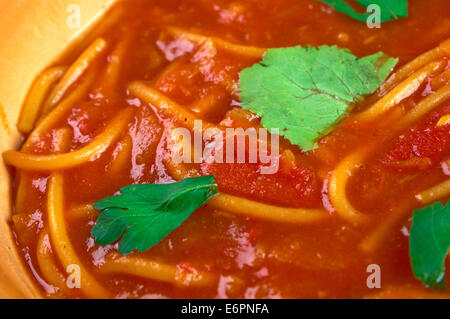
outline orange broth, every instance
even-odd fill
[[[449,297],[450,290],[437,291],[425,288],[413,275],[408,254],[408,235],[413,210],[421,207],[414,195],[447,179],[441,164],[449,155],[449,133],[437,132],[442,138],[429,157],[434,159],[424,167],[399,167],[396,163],[408,158],[408,145],[401,145],[397,135],[406,135],[420,125],[424,127],[450,111],[448,103],[440,106],[412,126],[393,137],[389,135],[395,114],[390,111],[369,124],[359,125],[350,115],[333,132],[321,139],[316,150],[304,152],[282,139],[282,148],[291,150],[295,156],[295,167],[287,167],[281,159],[280,173],[260,180],[251,164],[193,165],[199,172],[216,175],[220,191],[275,205],[327,209],[330,217],[318,223],[299,225],[266,221],[216,211],[205,205],[156,246],[141,254],[132,254],[173,265],[182,271],[204,271],[214,273],[218,279],[213,285],[202,287],[183,287],[128,275],[106,275],[95,271],[118,245],[98,246],[90,236],[96,215],[79,217],[66,213],[66,221],[71,241],[83,264],[114,297],[123,298],[153,297],[186,298],[343,298],[390,297]],[[163,0],[147,1],[131,0],[118,5],[125,13],[102,37],[108,42],[108,50],[95,67],[99,70],[88,97],[75,103],[70,112],[49,132],[41,136],[26,152],[36,154],[53,153],[55,129],[67,127],[72,133],[70,148],[74,150],[91,141],[121,109],[130,105],[135,113],[120,141],[128,135],[132,142],[131,156],[119,172],[111,172],[111,164],[121,151],[120,143],[116,143],[102,154],[86,164],[63,172],[66,208],[92,203],[117,192],[123,186],[138,183],[166,183],[175,181],[163,163],[168,151],[162,142],[165,127],[171,120],[158,117],[153,107],[129,94],[126,85],[135,80],[143,81],[204,120],[219,124],[233,107],[240,105],[238,97],[227,90],[228,85],[237,86],[239,71],[259,61],[255,58],[242,56],[218,48],[213,59],[206,59],[197,44],[160,34],[167,26],[174,26],[239,44],[267,48],[301,45],[335,45],[349,49],[359,57],[382,51],[391,56],[399,58],[402,65],[450,37],[450,2],[446,0],[409,0],[409,17],[386,23],[379,29],[371,29],[317,1],[309,0],[232,1],[224,0]],[[20,252],[46,296],[53,296],[51,287],[42,276],[36,261],[36,243],[41,232],[47,226],[46,197],[49,173],[25,172],[29,178],[26,185],[26,203],[21,212],[14,208],[14,214],[21,214],[13,226]],[[330,173],[345,156],[364,146],[381,142],[376,153],[355,171],[348,185],[347,196],[354,206],[371,219],[367,225],[354,225],[340,218],[330,205],[327,188]],[[387,231],[383,240],[373,251],[363,251],[360,244],[378,227],[396,213],[400,216]],[[118,44],[125,46],[118,82],[111,81],[106,71]],[[371,289],[366,286],[368,264],[378,264],[381,268],[381,289]],[[425,85],[402,107],[410,109],[430,91]],[[355,107],[355,114],[378,98],[378,92]],[[204,112],[195,108],[206,99],[212,99],[214,107]],[[232,119],[233,126],[246,127],[257,124],[238,119]],[[81,291],[73,289],[62,297],[85,297]]]

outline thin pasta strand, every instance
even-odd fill
[[[444,85],[449,83],[450,81],[450,68],[448,69],[431,80],[431,87],[433,90],[437,90],[443,86]]]
[[[45,116],[39,121],[34,129],[22,147],[22,150],[27,150],[35,141],[39,141],[40,136],[49,130],[53,126],[60,121],[63,116],[73,107],[73,104],[82,99],[89,91],[96,75],[95,72],[93,72],[86,75],[86,76],[78,86],[71,92],[67,98],[66,98],[49,113]]]
[[[43,230],[39,236],[36,253],[38,265],[41,272],[45,280],[50,284],[54,286],[63,291],[67,290],[66,289],[66,279],[59,269],[53,258],[52,250],[51,246],[50,237],[47,230]]]
[[[399,103],[406,98],[412,95],[424,82],[428,78],[433,74],[441,70],[446,64],[445,60],[431,62],[419,70],[415,72],[378,101],[368,109],[355,116],[355,119],[363,121],[374,119],[377,116],[387,111]]]
[[[62,265],[66,268],[70,265],[76,265],[80,267],[80,271],[81,289],[86,296],[93,298],[106,298],[110,296],[109,292],[99,284],[89,271],[85,268],[74,249],[71,243],[67,232],[66,223],[64,215],[64,203],[63,176],[59,173],[53,173],[50,178],[49,183],[47,206],[51,239],[53,246],[58,257],[61,261]]]
[[[330,216],[322,209],[289,208],[271,205],[223,193],[221,193],[208,201],[207,206],[219,210],[227,211],[231,213],[250,217],[265,220],[286,223],[300,224],[320,221]]]
[[[191,178],[200,177],[201,175],[196,168],[189,169],[184,165],[174,163],[171,159],[167,158],[163,161],[165,165],[170,176],[176,180],[180,181],[186,178]]]
[[[64,128],[57,129],[54,134],[54,137],[52,143],[52,151],[55,153],[62,153],[66,152],[70,149],[70,145],[72,141],[72,134],[73,134],[71,129],[67,127],[62,127]]]
[[[112,176],[116,176],[120,174],[123,170],[127,164],[127,160],[129,162],[131,161],[132,143],[131,137],[127,134],[120,142],[118,147],[115,151],[115,156],[110,163],[109,172]]]
[[[102,38],[98,38],[90,45],[70,67],[59,83],[55,87],[50,94],[44,106],[43,111],[45,115],[47,113],[61,101],[68,90],[85,72],[92,64],[99,55],[105,50],[107,46],[107,42]]]
[[[381,90],[385,92],[390,91],[395,85],[403,80],[415,71],[432,61],[441,58],[446,55],[450,55],[450,39],[447,39],[438,46],[424,53],[402,67],[387,79],[383,85]]]
[[[364,252],[369,253],[376,251],[379,246],[386,240],[388,235],[391,230],[403,220],[404,220],[407,215],[411,213],[409,206],[405,205],[401,206],[399,207],[396,212],[393,212],[385,219],[365,238],[360,242],[359,246]]]
[[[147,279],[160,281],[180,286],[206,286],[214,284],[217,280],[216,276],[210,273],[198,271],[190,272],[175,266],[138,257],[125,257],[113,254],[112,258],[107,258],[104,263],[100,268],[100,272],[107,274],[112,274],[116,273],[125,274],[142,277]]]
[[[206,41],[211,41],[217,45],[220,48],[233,53],[240,55],[257,58],[262,58],[268,48],[261,48],[252,46],[240,45],[232,43],[216,37],[210,37],[203,35],[195,33],[190,32],[176,27],[168,27],[167,29],[168,33],[176,37],[181,37],[193,42],[199,43],[203,43]]]
[[[67,217],[71,219],[72,220],[93,219],[98,216],[98,211],[94,208],[92,204],[77,204],[79,205],[74,205],[69,209],[69,213]]]
[[[450,124],[450,114],[445,114],[447,115],[442,116],[438,121],[436,125],[438,127],[444,126]]]
[[[137,97],[145,102],[155,106],[158,112],[158,115],[164,118],[175,118],[178,122],[183,124],[192,129],[194,129],[194,121],[199,120],[196,116],[185,110],[184,108],[157,91],[149,87],[141,82],[133,82],[127,87],[131,94]],[[214,125],[205,121],[202,121],[203,125],[202,124],[203,129],[215,127]]]
[[[427,204],[438,200],[447,198],[447,200],[450,196],[450,179],[447,180],[426,190],[416,195],[416,199],[423,204]]]
[[[399,124],[399,129],[403,129],[412,123],[416,121],[429,112],[450,98],[450,83],[440,89],[434,93],[426,97],[420,102],[410,111],[404,116],[401,120]]]
[[[14,208],[15,208],[15,214],[20,214],[24,213],[27,206],[27,191],[28,187],[31,183],[31,179],[28,172],[18,172],[18,180],[17,178],[18,184]]]
[[[131,37],[127,36],[125,39],[120,41],[112,52],[110,56],[110,61],[107,67],[103,78],[102,85],[107,88],[114,92],[116,91],[119,84],[120,78],[121,73],[125,58],[128,51],[129,46],[132,41]]]
[[[54,67],[47,70],[37,77],[30,89],[23,106],[18,121],[17,126],[20,132],[27,135],[33,129],[40,112],[42,104],[53,86],[64,74],[67,68],[65,67]]]
[[[354,153],[349,155],[340,162],[333,172],[330,178],[328,187],[330,200],[337,213],[343,218],[348,221],[355,224],[363,223],[367,221],[367,216],[364,215],[355,208],[352,205],[349,201],[346,192],[347,183],[352,174],[353,170],[361,165],[360,163],[367,157],[367,150],[359,150]]]
[[[120,135],[128,124],[128,122],[133,112],[132,108],[127,108],[118,114],[108,125],[103,132],[98,135],[93,141],[80,149],[72,152],[62,154],[42,155],[37,155],[14,151],[11,150],[4,153],[3,156],[5,163],[21,169],[40,171],[46,171],[63,170],[77,166],[87,162],[93,157],[105,151]]]

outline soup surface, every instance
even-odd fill
[[[359,121],[356,116],[387,94],[382,88],[356,105],[350,114],[332,132],[320,139],[317,149],[305,152],[281,137],[279,171],[275,174],[262,176],[259,163],[212,163],[175,164],[171,162],[170,130],[175,126],[190,128],[182,112],[173,113],[171,106],[220,129],[260,127],[259,118],[240,108],[238,81],[240,71],[260,61],[265,48],[332,45],[350,49],[359,58],[381,51],[399,59],[398,68],[450,37],[450,2],[446,0],[409,0],[409,17],[385,23],[378,29],[372,29],[318,1],[308,0],[196,0],[161,0],[149,1],[131,0],[117,5],[101,27],[100,39],[92,44],[99,52],[79,78],[68,86],[67,91],[53,110],[42,111],[41,120],[29,137],[26,133],[22,153],[35,155],[62,154],[83,149],[114,124],[120,132],[104,147],[98,145],[96,155],[70,169],[13,169],[14,186],[13,228],[21,255],[44,295],[49,297],[184,298],[304,298],[449,297],[450,290],[427,288],[413,276],[409,255],[409,232],[413,210],[425,205],[416,199],[418,194],[448,180],[450,147],[449,121],[439,126],[435,124],[450,113],[450,100],[444,101],[422,116],[402,127],[400,119],[434,91],[436,73],[428,76],[418,88],[400,104],[370,121]],[[132,184],[163,184],[198,175],[214,175],[220,192],[240,199],[241,211],[205,204],[149,251],[121,256],[117,251],[117,244],[98,246],[90,235],[98,213],[92,206],[94,202],[117,193],[120,188]],[[363,223],[353,222],[339,213],[340,194],[330,198],[330,183],[337,183],[332,177],[352,154],[363,154],[360,161],[348,165],[349,177],[341,194],[367,220]],[[291,222],[276,219],[284,207],[321,212],[325,218],[309,222]],[[53,66],[54,79],[60,77],[85,47]],[[369,265],[378,265],[381,276],[381,288],[371,288],[367,278],[373,273]],[[78,265],[81,272],[81,289],[71,287],[66,282]],[[272,218],[258,218],[259,204],[274,210]],[[448,55],[441,58],[440,74],[449,68]],[[149,88],[155,94],[147,99],[141,87]],[[252,201],[250,206],[244,206],[243,199]],[[44,123],[48,116],[58,119]]]

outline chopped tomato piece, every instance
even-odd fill
[[[439,163],[450,155],[450,122],[446,122],[440,121],[445,115],[450,114],[450,105],[442,107],[426,116],[420,122],[398,137],[391,145],[386,153],[381,157],[380,161],[386,166],[399,171],[408,170],[420,170],[429,168]]]
[[[285,167],[289,165],[280,159],[279,170],[274,174],[261,174],[262,163],[222,163],[202,164],[202,168],[203,174],[210,174],[215,175],[220,191],[226,193],[268,203],[269,204],[293,207],[310,207],[319,205],[320,201],[320,184],[318,179],[314,172],[308,168],[298,164],[292,167]]]

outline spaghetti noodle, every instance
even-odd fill
[[[55,87],[50,94],[43,108],[43,113],[46,114],[47,113],[62,100],[68,89],[82,76],[89,66],[91,66],[95,60],[106,49],[107,45],[106,40],[99,38],[91,44],[91,45],[72,65],[67,71],[63,77]]]
[[[41,111],[41,107],[44,100],[54,84],[61,78],[66,71],[66,67],[54,67],[42,73],[35,81],[29,92],[20,114],[17,125],[19,130],[23,133],[27,134],[33,129],[36,121]]]
[[[22,152],[12,151],[8,151],[3,154],[4,161],[9,164],[18,168],[29,170],[41,170],[45,171],[52,170],[61,170],[71,168],[87,162],[99,154],[104,152],[120,135],[122,131],[126,126],[132,114],[132,109],[126,109],[118,114],[116,118],[106,127],[104,131],[95,138],[92,142],[78,150],[68,153],[52,155],[39,155],[27,154]]]
[[[216,44],[220,48],[224,50],[229,51],[235,54],[248,56],[257,58],[261,58],[268,49],[250,46],[246,46],[242,45],[234,44],[219,38],[213,37],[209,37],[199,34],[194,33],[175,27],[169,27],[165,30],[170,34],[177,37],[182,37],[194,42],[199,43],[203,43],[209,40]]]

